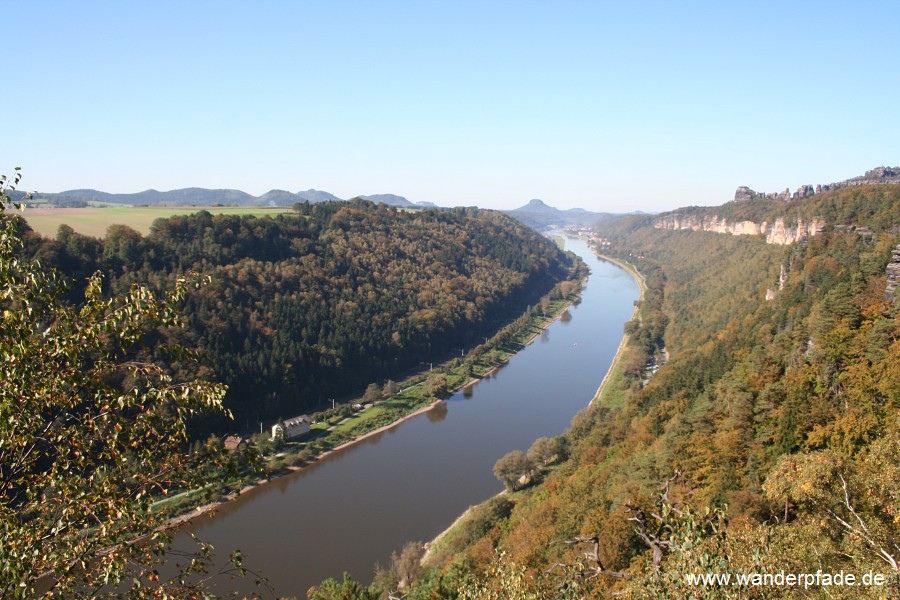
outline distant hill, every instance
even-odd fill
[[[344,200],[328,192],[314,189],[310,189],[305,191],[298,191],[295,195],[301,199],[298,201],[307,201],[311,203],[316,203],[326,201],[341,201]]]
[[[69,190],[57,193],[33,193],[34,200],[45,200],[53,204],[64,205],[74,200],[103,202],[132,205],[184,205],[203,206],[224,205],[255,206],[269,204],[268,200],[258,198],[239,190],[225,189],[185,188],[171,191],[160,191],[151,189],[136,193],[124,194],[115,194],[92,189]],[[281,191],[272,190],[269,194]]]
[[[537,230],[558,227],[587,227],[592,226],[599,220],[610,215],[606,213],[593,212],[578,208],[563,210],[550,206],[538,199],[533,199],[526,205],[516,209],[510,210],[504,212],[521,222]]]
[[[92,189],[83,189],[69,190],[57,193],[33,193],[33,199],[58,206],[76,206],[91,202],[100,202],[132,205],[225,206],[291,206],[296,203],[307,201],[313,204],[326,201],[345,201],[330,192],[312,189],[294,193],[284,190],[273,189],[258,197],[239,190],[227,189],[186,188],[170,191],[147,190],[137,193],[115,194]],[[434,203],[426,202],[414,203],[401,196],[392,194],[359,195],[359,197],[377,204],[414,208],[434,207]],[[21,200],[24,194],[18,192],[13,196],[13,200]]]
[[[401,207],[416,207],[416,205],[405,198],[404,197],[392,194],[376,194],[374,195],[366,195],[360,196],[360,198],[371,201],[377,204],[384,204]]]
[[[275,190],[273,189],[259,197],[258,201],[265,205],[276,206],[290,206],[298,202],[305,200],[296,194],[283,190]]]

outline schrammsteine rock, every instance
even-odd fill
[[[813,218],[808,224],[799,219],[796,225],[786,225],[784,219],[778,218],[772,223],[765,222],[759,223],[752,221],[740,221],[730,222],[724,218],[720,218],[716,215],[710,216],[684,215],[676,213],[658,218],[654,223],[654,227],[659,229],[707,231],[737,235],[765,235],[767,243],[784,245],[805,240],[820,233],[824,230],[825,223],[823,219]]]

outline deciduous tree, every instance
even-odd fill
[[[173,488],[199,485],[207,471],[190,468],[185,425],[189,417],[208,410],[220,410],[224,386],[200,380],[178,381],[154,363],[146,344],[164,345],[160,330],[179,326],[178,306],[193,281],[182,276],[169,293],[158,295],[138,285],[121,297],[103,298],[99,273],[89,278],[80,306],[69,304],[61,297],[65,287],[54,272],[22,257],[21,219],[5,209],[19,174],[12,180],[0,179],[0,419],[0,597],[31,597],[38,591],[65,597],[123,593],[127,587],[137,597],[152,588],[168,588],[172,594],[190,593],[185,573],[164,584],[155,568],[167,546],[162,517],[150,510],[153,501]],[[170,348],[182,363],[190,358],[188,352]],[[191,561],[186,571],[199,570],[203,561]]]
[[[512,491],[519,487],[521,479],[529,474],[532,469],[532,465],[523,452],[519,450],[513,450],[502,457],[494,464],[493,471],[494,475],[503,483],[507,490]]]

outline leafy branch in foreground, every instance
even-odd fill
[[[186,419],[206,411],[222,409],[224,386],[200,380],[178,381],[153,361],[153,352],[172,351],[179,361],[190,361],[190,353],[165,343],[164,330],[180,326],[177,308],[189,287],[201,283],[196,277],[179,277],[170,292],[160,296],[137,284],[123,296],[104,299],[100,274],[90,276],[80,306],[63,301],[65,287],[54,272],[22,258],[21,218],[10,210],[9,193],[19,182],[18,168],[14,179],[0,178],[0,447],[0,597],[30,597],[38,593],[72,596],[130,593],[137,596],[162,592],[178,595],[193,588],[183,572],[162,583],[157,568],[169,543],[162,518],[150,510],[153,500],[171,489],[198,486],[210,471],[195,466],[212,464],[221,455],[189,456],[185,453]],[[203,570],[203,552],[187,571]]]

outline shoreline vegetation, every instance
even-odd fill
[[[399,393],[339,420],[333,417],[312,425],[310,436],[299,442],[289,442],[285,451],[263,457],[261,468],[266,474],[262,477],[257,474],[223,484],[224,491],[210,502],[208,489],[189,490],[157,501],[153,510],[169,514],[163,529],[171,529],[213,512],[226,503],[249,491],[311,467],[332,454],[397,426],[444,403],[447,397],[493,375],[518,352],[534,342],[543,331],[562,316],[581,296],[587,277],[575,266],[569,279],[569,290],[556,299],[531,306],[520,316],[462,357],[457,357],[413,375],[398,383],[402,389]],[[336,408],[349,407],[355,401],[349,401]]]
[[[479,504],[471,506],[458,516],[450,525],[431,540],[424,544],[425,551],[420,560],[421,564],[426,565],[431,557],[439,552],[439,548],[443,540],[454,535],[455,530],[471,519],[479,519],[479,514],[491,510],[483,508],[489,503],[512,493],[505,489],[494,496],[486,499]],[[624,334],[607,371],[592,399],[588,402],[588,406],[609,404],[609,400],[604,393],[613,387],[611,382],[621,375],[618,367],[627,349],[629,336]],[[638,303],[644,298],[646,287],[645,278],[633,264],[600,253],[595,247],[591,246],[598,259],[615,264],[631,275],[639,287]],[[639,306],[636,302],[631,319],[635,318],[639,311]]]

